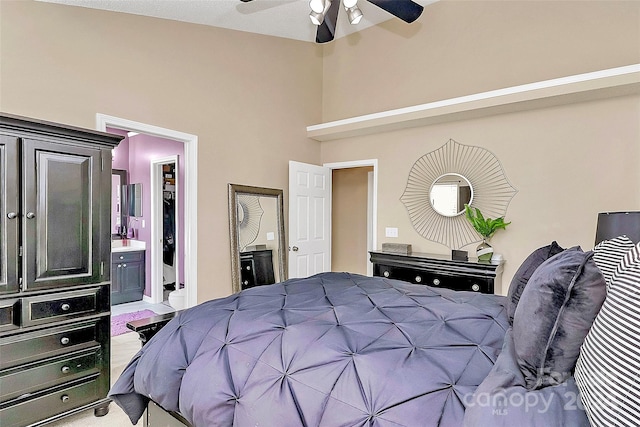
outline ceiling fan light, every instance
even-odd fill
[[[346,11],[348,16],[349,22],[353,25],[355,25],[359,23],[363,16],[362,12],[360,10],[357,6],[354,6],[350,8],[346,8]]]
[[[309,16],[311,21],[314,25],[318,26],[322,24],[324,20],[324,14],[322,13],[316,13],[315,11],[311,11],[310,15]]]
[[[310,0],[309,5],[311,10],[316,13],[319,14],[323,12],[325,8],[325,1],[323,0]]]
[[[356,6],[357,2],[357,0],[343,0],[343,4],[346,9],[352,8],[352,7]]]

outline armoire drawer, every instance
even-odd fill
[[[19,427],[31,424],[42,420],[43,415],[50,416],[65,413],[74,409],[93,402],[100,398],[98,379],[96,378],[91,380],[68,387],[59,389],[36,398],[30,399],[2,409],[0,409],[0,425],[3,427]]]
[[[0,369],[10,368],[21,364],[33,362],[55,356],[92,347],[98,345],[97,328],[98,321],[93,321],[50,328],[46,329],[3,338],[0,339]]]
[[[20,327],[20,315],[21,299],[10,299],[0,300],[0,332],[6,331]]]
[[[96,346],[88,351],[76,352],[59,357],[49,359],[42,363],[35,363],[10,369],[0,374],[0,402],[18,398],[25,395],[30,394],[91,375],[96,375],[100,373],[99,362],[101,358],[100,347]]]
[[[72,318],[95,314],[99,313],[98,300],[98,295],[101,289],[97,287],[77,291],[65,292],[23,298],[23,304],[22,323],[23,327],[32,326]]]

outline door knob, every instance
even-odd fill
[[[17,213],[13,212],[9,212],[8,214],[7,212],[7,218],[10,219],[15,219],[17,217]]]
[[[28,212],[26,215],[26,216],[28,219],[32,219],[36,217],[35,213],[31,212]]]
[[[293,246],[292,249],[295,253],[297,251],[300,249],[296,246]]]

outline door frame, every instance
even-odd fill
[[[337,169],[343,169],[363,167],[373,167],[372,178],[368,186],[369,190],[368,192],[367,237],[367,251],[365,254],[367,264],[367,276],[373,276],[373,266],[369,259],[368,252],[376,249],[377,243],[377,210],[378,178],[378,159],[368,159],[364,160],[360,160],[328,163],[324,163],[323,166],[332,170]],[[332,233],[329,238],[332,240]]]
[[[178,227],[179,221],[179,211],[177,202],[182,196],[179,191],[179,166],[178,168],[179,155],[174,155],[151,159],[150,164],[151,172],[150,176],[151,190],[151,216],[150,220],[151,232],[151,245],[150,250],[151,266],[151,303],[162,303],[164,300],[162,249],[163,232],[162,228],[163,222],[163,197],[161,197],[162,189],[162,166],[168,164],[175,164],[175,177],[176,181],[175,186],[176,201],[175,216],[175,222],[176,226],[174,236],[176,259],[175,263],[176,286],[175,290],[179,290],[179,273],[182,267],[179,256],[182,236]]]
[[[198,137],[195,135],[108,115],[97,112],[96,117],[96,130],[104,132],[109,127],[127,130],[175,140],[184,144],[184,196],[185,215],[184,222],[184,262],[185,296],[186,307],[191,307],[197,305],[197,289],[198,285],[197,262],[198,258],[197,249],[197,195]],[[150,295],[153,300],[155,295]],[[153,285],[151,290],[153,294]]]

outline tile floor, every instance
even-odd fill
[[[47,427],[124,427],[133,425],[124,412],[116,404],[112,402],[109,407],[109,413],[103,417],[95,417],[92,410],[88,410],[47,425]],[[116,336],[111,338],[111,384],[115,382],[130,360],[137,353],[141,345],[137,333],[131,332]],[[176,311],[167,304],[152,304],[141,301],[112,306],[112,315],[116,315],[148,309],[160,314]],[[141,426],[144,424],[141,418],[135,426]]]

